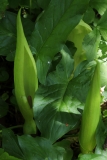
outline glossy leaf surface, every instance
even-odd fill
[[[4,150],[8,152],[9,154],[19,158],[24,160],[49,160],[47,159],[52,160],[69,160],[67,156],[67,154],[71,151],[70,147],[70,143],[68,142],[63,142],[54,146],[50,141],[42,137],[38,137],[34,138],[28,135],[25,135],[16,137],[11,130],[5,129],[3,131],[3,146]],[[69,157],[73,156],[72,155],[72,151],[70,155]],[[18,158],[14,159],[17,160],[17,159]],[[2,150],[1,152],[3,152]],[[13,158],[12,160],[14,160]],[[6,142],[8,143],[5,143]]]
[[[62,48],[63,45],[66,40],[68,35],[72,30],[79,22],[81,20],[82,16],[85,11],[85,7],[87,7],[89,0],[84,1],[74,0],[76,1],[66,0],[61,1],[63,0],[56,1],[58,0],[52,0],[49,4],[48,8],[45,10],[43,14],[36,23],[35,26],[34,30],[31,37],[31,43],[30,43],[32,51],[37,57],[36,56],[37,62],[37,66],[39,81],[43,84],[45,84],[46,79],[46,75],[48,70],[50,66],[48,62],[52,63],[51,62],[55,54],[59,52]]]

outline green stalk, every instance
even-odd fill
[[[15,92],[16,98],[20,111],[22,114],[25,120],[25,123],[23,127],[24,133],[29,134],[35,134],[36,132],[36,125],[33,119],[33,113],[32,104],[34,97],[35,91],[36,91],[38,87],[38,83],[36,66],[35,61],[33,57],[31,52],[24,34],[23,28],[20,16],[21,10],[21,8],[18,13],[17,20],[17,42],[15,58],[14,63],[14,78]]]
[[[80,131],[80,135],[79,140],[82,154],[83,153],[87,153],[92,152],[96,145],[96,130],[98,125],[101,112],[100,109],[100,102],[101,98],[100,93],[100,63],[98,60],[97,63],[94,73],[94,74],[89,91],[86,101],[86,102],[82,117],[82,122]]]

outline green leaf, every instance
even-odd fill
[[[13,54],[15,51],[16,35],[16,16],[15,14],[10,12],[6,12],[5,16],[0,22],[0,55],[6,56],[10,54]]]
[[[79,101],[84,102],[85,102],[86,98],[89,88],[93,73],[95,65],[97,64],[93,61],[93,64],[92,62],[88,63],[88,61],[84,61],[80,63],[76,69],[74,73],[74,77],[70,82],[68,87],[73,89],[71,91],[71,92],[73,96],[77,98]]]
[[[74,0],[76,1],[66,0],[62,0],[56,1],[58,0],[52,0],[49,4],[48,8],[44,11],[44,14],[40,17],[35,26],[35,28],[32,34],[31,39],[31,48],[34,53],[37,54],[37,58],[36,56],[37,62],[37,66],[39,81],[43,84],[45,84],[46,76],[48,70],[50,66],[48,62],[52,62],[51,61],[56,53],[60,51],[63,45],[63,44],[66,40],[68,35],[74,27],[78,24],[81,19],[83,14],[85,11],[88,4],[89,0],[84,1]]]
[[[103,86],[107,87],[107,68],[106,70],[107,66],[107,62],[105,62],[101,61],[101,67],[100,71],[101,81],[101,87],[105,87]]]
[[[17,158],[9,155],[9,154],[5,152],[1,155],[0,156],[0,160],[23,160],[18,158]]]
[[[99,46],[100,51],[101,49],[102,55],[101,59],[105,60],[106,60],[107,54],[106,56],[107,46],[107,42],[105,40],[101,40]],[[106,59],[104,59],[104,58],[105,58]]]
[[[18,138],[14,135],[12,131],[7,129],[3,129],[3,147],[5,151],[9,153],[11,155],[20,158],[24,160],[46,160],[44,159],[51,160],[68,160],[66,159],[65,159],[65,155],[67,155],[68,151],[69,150],[64,148],[66,147],[70,148],[69,147],[70,144],[68,143],[67,142],[65,147],[62,145],[53,146],[51,142],[48,140],[42,137],[38,137],[34,138],[28,135],[18,136]],[[3,151],[3,150],[1,150],[1,154]],[[12,160],[14,160],[13,158]],[[17,160],[16,158],[15,160]]]
[[[89,7],[86,11],[83,18],[83,22],[84,20],[86,24],[87,22],[88,24],[93,22],[95,17],[95,13],[91,7]]]
[[[4,117],[7,113],[8,111],[8,104],[0,98],[0,118]]]
[[[35,96],[34,103],[34,117],[36,121],[38,127],[43,137],[45,137],[49,139],[53,142],[54,142],[60,138],[62,136],[69,131],[73,129],[77,126],[80,116],[78,115],[72,114],[74,113],[79,114],[77,110],[77,108],[81,107],[82,106],[80,102],[78,102],[73,96],[72,98],[71,92],[72,88],[68,88],[67,85],[68,84],[56,84],[54,85],[46,86],[42,87],[44,86],[39,87],[39,88]],[[48,128],[48,130],[45,129]]]
[[[86,35],[83,41],[83,48],[86,53],[86,56],[89,61],[93,60],[97,58],[97,53],[100,41],[101,38],[100,35],[99,31],[95,28],[93,31]]]
[[[71,56],[71,52],[69,50],[65,45],[61,51],[62,58],[56,67],[56,70],[50,73],[49,74],[47,78],[47,83],[48,85],[55,84],[64,84],[68,83],[70,77],[72,72],[73,72],[74,65],[74,61]]]
[[[89,154],[83,154],[85,155],[80,154],[78,160],[106,160],[107,158],[107,157],[104,156],[91,153]]]
[[[66,51],[65,63],[64,62],[61,69],[59,66],[63,59],[63,56],[56,68],[56,72],[55,70],[54,73],[50,73],[50,75],[56,75],[60,77],[60,79],[61,83],[57,80],[59,79],[55,77],[53,81],[47,86],[40,86],[35,96],[33,110],[34,108],[34,116],[37,123],[37,125],[42,135],[43,136],[49,139],[53,142],[54,142],[64,135],[64,134],[73,129],[77,126],[80,112],[79,113],[78,109],[83,109],[83,104],[79,103],[81,101],[85,101],[90,84],[91,78],[95,64],[94,62],[92,63],[93,62],[88,63],[87,61],[83,62],[78,67],[75,71],[74,74],[74,79],[73,77],[70,81],[70,77],[63,77],[64,73],[66,76],[66,69],[64,69],[66,63],[66,68],[68,68],[67,73],[72,73],[68,75],[72,75],[73,63],[72,58],[71,58],[67,52]],[[72,70],[69,65],[69,64],[71,60],[71,64]],[[65,78],[65,80],[66,81],[61,81],[62,78],[62,80]],[[47,126],[48,130],[45,130]],[[81,100],[79,102],[77,99]],[[60,72],[57,71],[59,70]],[[77,114],[79,115],[74,115]]]
[[[17,138],[11,130],[7,129],[3,129],[2,132],[2,146],[4,150],[5,151],[9,153],[9,154],[18,158],[22,158],[22,160],[24,156],[22,151],[19,146]]]
[[[30,7],[31,9],[38,8],[39,8],[37,1],[38,0],[31,0],[30,3]],[[25,0],[25,1],[26,1],[27,0]],[[46,2],[46,1],[45,0],[45,2]]]
[[[59,147],[56,147],[52,146],[51,142],[48,140],[44,138],[40,137],[32,138],[34,137],[28,136],[21,136],[19,137],[18,135],[19,146],[20,144],[21,149],[23,152],[25,156],[25,160],[34,160],[32,159],[38,160],[42,160],[46,159],[49,160],[47,159],[51,160],[55,159],[56,160],[64,160],[64,158],[63,158],[66,152],[64,148],[57,146]]]
[[[73,156],[73,152],[71,148],[70,147],[71,142],[67,140],[63,140],[54,144],[55,147],[59,146],[65,148],[66,152],[64,158],[64,160],[71,160]]]
[[[90,2],[90,6],[95,9],[97,10],[100,15],[103,15],[105,11],[107,8],[107,0],[91,0]]]
[[[106,145],[106,139],[107,133],[106,124],[104,124],[102,117],[101,115],[100,120],[97,128],[96,135],[96,144],[97,144],[95,149],[95,153],[98,154],[99,154],[103,155],[104,149],[106,150],[105,146],[103,145]],[[107,154],[106,155],[107,157]]]
[[[4,13],[8,4],[8,0],[0,0],[0,18],[1,20],[4,16]]]
[[[6,59],[9,61],[13,61],[14,59],[16,47],[16,36],[17,38],[16,33],[16,14],[12,13],[13,12],[6,11],[5,16],[1,21],[0,19],[0,55],[6,56]],[[26,37],[27,37],[28,40],[30,35],[34,27],[34,23],[30,21],[27,17],[27,19],[22,19],[24,29]]]
[[[48,6],[51,0],[44,0],[46,1],[42,0],[36,0],[39,7],[44,8],[42,9],[46,9]]]
[[[107,13],[107,10],[103,15],[98,22],[98,24],[97,24],[101,34],[106,41],[107,41],[107,15],[106,17]]]

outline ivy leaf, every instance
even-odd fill
[[[89,61],[94,60],[96,57],[97,59],[97,54],[98,48],[100,41],[101,37],[99,31],[95,28],[93,31],[86,35],[83,41],[83,48],[86,53],[86,56]]]
[[[46,75],[48,70],[50,66],[48,62],[51,62],[55,54],[61,50],[64,42],[66,41],[68,35],[74,27],[78,24],[81,19],[83,14],[85,11],[88,4],[89,0],[84,1],[74,0],[76,1],[66,0],[62,0],[56,1],[58,0],[52,0],[49,4],[47,9],[45,10],[43,14],[39,19],[35,25],[35,28],[32,34],[30,43],[31,45],[32,52],[36,54],[37,55],[36,59],[38,60],[36,61],[39,80],[42,84],[45,84],[46,79]]]

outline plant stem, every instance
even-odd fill
[[[7,128],[9,129],[22,128],[24,126],[22,125],[16,125],[18,126],[14,126]],[[0,133],[2,133],[2,130],[0,130]]]

